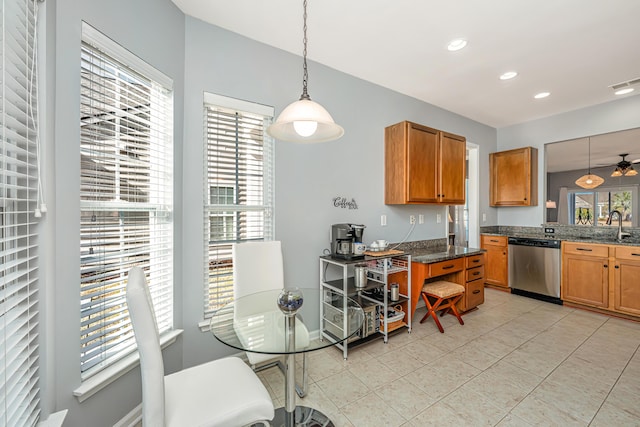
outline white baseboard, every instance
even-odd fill
[[[114,427],[133,427],[139,424],[141,425],[142,419],[142,404],[139,404],[114,425]]]

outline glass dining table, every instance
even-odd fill
[[[346,340],[361,329],[364,317],[362,309],[355,300],[344,296],[339,302],[343,313],[348,313],[348,320],[343,321],[344,326],[342,333],[332,333],[333,340],[322,338],[320,331],[320,305],[330,302],[335,306],[336,302],[326,295],[318,288],[286,288],[282,290],[272,290],[249,294],[236,299],[216,312],[210,320],[210,331],[217,340],[228,346],[242,351],[285,356],[284,370],[285,380],[285,406],[276,409],[271,425],[277,427],[284,426],[288,427],[299,426],[311,427],[318,426],[330,427],[334,425],[328,417],[318,410],[305,406],[296,406],[295,389],[295,354],[314,351],[328,347]],[[301,329],[309,335],[303,340],[303,345],[296,345],[296,330],[300,333]]]

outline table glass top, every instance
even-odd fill
[[[303,303],[296,315],[295,330],[295,351],[287,351],[287,341],[285,333],[285,315],[278,307],[277,300],[282,290],[274,290],[259,292],[244,296],[218,310],[210,320],[210,330],[216,339],[225,344],[238,350],[269,354],[281,354],[298,353],[320,349],[345,340],[361,329],[364,317],[363,311],[356,301],[345,296],[335,297],[325,296],[324,292],[316,288],[302,288]],[[321,302],[324,314],[331,312],[333,324],[342,325],[338,329],[340,336],[332,335],[336,339],[332,340],[325,338],[319,340],[318,321]],[[345,311],[347,315],[346,329],[343,315]],[[332,328],[333,333],[337,328]]]

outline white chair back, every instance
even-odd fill
[[[126,298],[130,317],[139,352],[142,383],[143,411],[143,426],[164,426],[165,407],[164,374],[164,369],[157,325],[150,293],[148,288],[144,271],[139,267],[133,267],[128,274],[128,281],[126,293]]]
[[[262,242],[246,242],[232,245],[234,297],[239,298],[248,294],[275,289],[280,289],[284,288],[283,258],[281,245],[281,241],[266,241]]]

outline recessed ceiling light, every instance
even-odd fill
[[[627,87],[627,88],[620,89],[614,92],[616,96],[617,95],[623,95],[634,91],[634,88]]]
[[[511,71],[507,72],[503,73],[505,74],[500,75],[500,79],[503,80],[508,80],[513,78],[517,76],[518,74],[518,73],[514,71]]]
[[[467,45],[467,41],[464,39],[455,39],[450,42],[447,47],[449,51],[455,51],[459,50],[463,48]]]
[[[533,97],[536,99],[540,99],[548,97],[551,94],[548,92],[542,92],[537,94]]]

